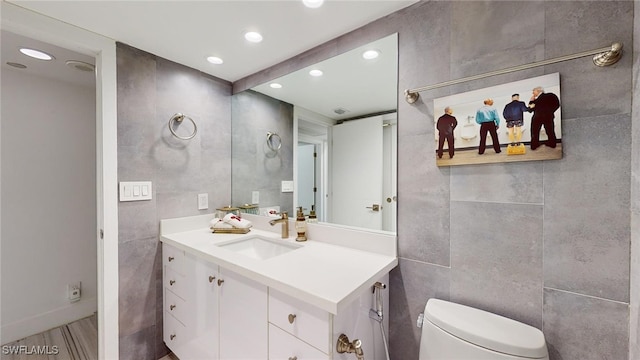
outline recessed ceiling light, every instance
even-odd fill
[[[282,85],[278,83],[271,83],[270,86],[271,88],[278,89],[282,88]]]
[[[260,33],[252,31],[246,32],[244,36],[246,40],[254,43],[258,43],[262,41],[263,39],[262,35]]]
[[[218,65],[223,64],[223,60],[221,58],[213,56],[209,56],[208,58],[207,56],[207,61],[213,64]]]
[[[350,111],[344,108],[338,107],[340,108],[337,108],[333,109],[333,112],[339,115],[342,115]]]
[[[41,60],[51,60],[55,59],[54,56],[39,50],[27,48],[22,48],[19,50],[22,54]]]
[[[89,72],[93,72],[95,70],[95,66],[92,64],[81,61],[75,60],[69,60],[65,62],[66,65],[74,69],[81,71]]]
[[[308,7],[311,8],[318,8],[323,5],[324,0],[302,0],[303,4]]]
[[[27,68],[27,66],[23,64],[14,62],[7,62],[6,64],[13,67],[21,69],[23,69]]]
[[[377,58],[380,54],[381,53],[377,50],[366,50],[362,55],[363,58],[367,60],[371,60]]]
[[[323,75],[323,73],[322,71],[317,69],[314,69],[309,72],[309,73],[311,76],[318,77]]]

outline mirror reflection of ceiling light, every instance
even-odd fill
[[[55,59],[55,57],[49,54],[39,50],[28,48],[20,48],[20,52],[25,55],[41,60],[47,60],[47,61]]]
[[[308,7],[311,8],[318,8],[323,5],[324,0],[302,0],[303,4]]]
[[[271,88],[278,89],[282,88],[282,85],[278,83],[271,83],[270,86]]]
[[[309,73],[311,76],[318,77],[323,75],[323,73],[322,71],[317,69],[314,69],[309,72]]]
[[[218,65],[223,64],[223,60],[221,58],[213,56],[209,56],[208,58],[207,56],[207,61],[213,64]]]
[[[250,32],[246,32],[244,36],[246,40],[250,42],[257,43],[261,42],[263,39],[262,35],[260,33],[252,31],[248,31]]]
[[[380,54],[381,53],[377,50],[366,50],[362,55],[363,58],[367,60],[371,60],[377,58]]]
[[[92,72],[95,70],[95,66],[92,64],[81,61],[75,60],[69,60],[65,62],[66,65],[76,70],[87,72]]]

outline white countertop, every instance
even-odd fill
[[[168,233],[164,232],[161,236],[161,241],[200,258],[259,282],[269,287],[316,306],[333,314],[338,314],[342,306],[346,306],[365,291],[370,289],[373,284],[397,265],[397,257],[311,240],[304,242],[296,242],[294,236],[283,240],[277,233],[253,228],[248,234],[213,234],[208,226],[187,230]],[[298,249],[264,260],[255,259],[216,245],[230,240],[250,237],[257,235],[302,246]],[[343,235],[348,238],[348,231]],[[199,221],[192,224],[203,223]]]

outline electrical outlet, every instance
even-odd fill
[[[252,204],[259,204],[259,191],[252,191]]]
[[[81,282],[77,282],[77,283],[68,284],[68,297],[71,303],[72,302],[76,302],[80,300],[81,296]]]
[[[203,210],[208,209],[208,194],[206,193],[201,193],[203,194],[198,194],[198,208],[199,210]]]

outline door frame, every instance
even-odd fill
[[[96,240],[97,244],[98,336],[98,359],[117,359],[119,355],[118,261],[117,156],[117,107],[116,46],[113,40],[3,1],[0,5],[0,13],[1,17],[0,28],[21,35],[95,57],[96,61],[96,174],[97,218]]]
[[[293,205],[294,211],[298,203],[298,145],[299,141],[304,141],[315,144],[320,149],[317,153],[317,161],[319,165],[320,174],[316,174],[316,180],[319,176],[319,191],[316,195],[316,206],[317,214],[323,222],[327,222],[327,209],[329,205],[327,197],[325,195],[330,191],[328,183],[329,176],[328,161],[329,155],[328,144],[331,138],[331,134],[332,120],[321,115],[310,111],[298,106],[294,106],[293,115],[293,176],[294,184]],[[298,129],[300,120],[324,127],[327,132],[327,140],[324,142],[318,141],[299,134]]]

